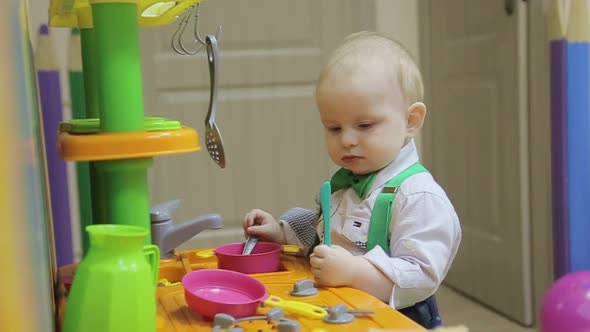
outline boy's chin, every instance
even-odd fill
[[[356,175],[364,175],[380,171],[381,170],[390,164],[391,163],[385,163],[387,164],[381,166],[379,165],[370,165],[372,166],[367,165],[356,167],[343,167],[347,169]]]
[[[364,175],[372,173],[376,171],[378,171],[371,168],[353,167],[348,167],[344,166],[342,167],[352,172],[353,174],[358,175]]]
[[[372,173],[378,171],[388,165],[390,163],[387,163],[381,167],[381,166],[374,163],[370,163],[366,158],[360,158],[357,160],[349,162],[345,162],[340,160],[337,164],[339,166],[350,171],[351,172],[356,175],[363,175]]]

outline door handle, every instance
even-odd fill
[[[505,11],[508,16],[510,16],[514,13],[515,5],[515,0],[505,0]]]

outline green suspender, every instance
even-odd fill
[[[428,171],[424,166],[419,163],[415,163],[390,180],[384,187],[381,193],[378,195],[375,203],[370,221],[368,237],[367,252],[377,245],[380,245],[386,253],[389,253],[389,231],[391,219],[391,211],[394,200],[399,187],[404,180],[415,174]]]

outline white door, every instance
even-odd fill
[[[261,208],[277,215],[294,206],[312,207],[320,186],[330,175],[330,163],[325,150],[322,130],[314,101],[314,84],[324,59],[347,34],[358,30],[375,28],[375,6],[373,1],[335,0],[324,1],[254,0],[247,1],[216,0],[202,2],[199,28],[202,36],[215,32],[218,25],[223,25],[220,40],[220,95],[217,113],[217,123],[223,137],[227,166],[221,170],[210,158],[204,145],[204,121],[209,99],[208,67],[204,50],[195,56],[179,56],[171,50],[170,40],[176,25],[142,30],[143,77],[146,114],[170,117],[198,130],[202,151],[191,154],[156,158],[150,173],[151,204],[182,198],[183,203],[174,216],[179,223],[206,213],[220,213],[225,224],[222,230],[206,231],[185,244],[183,248],[209,247],[229,242],[243,241],[241,226],[243,215],[252,208]]]
[[[427,24],[425,49],[421,50],[429,82],[427,86],[429,110],[424,133],[425,161],[454,203],[461,220],[464,236],[458,255],[446,281],[452,287],[524,324],[533,323],[531,274],[528,163],[528,122],[526,68],[526,2],[518,0],[445,0],[447,1],[424,1]],[[514,6],[511,13],[506,6]]]

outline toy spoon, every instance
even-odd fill
[[[324,244],[330,247],[331,243],[330,223],[331,203],[331,185],[329,180],[322,185],[320,193],[320,204],[324,221]]]

